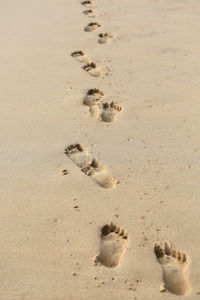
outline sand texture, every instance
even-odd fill
[[[0,300],[147,300],[200,299],[200,216],[200,66],[200,0],[194,0],[31,0],[2,0],[0,12],[0,34],[1,38],[0,57],[1,107],[0,130],[1,143],[0,158],[0,244],[1,267],[0,272]]]

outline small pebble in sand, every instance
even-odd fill
[[[65,169],[61,172],[63,172],[63,175],[67,175],[68,173],[69,172]]]
[[[127,279],[126,279],[122,282],[127,283]]]
[[[79,275],[76,273],[71,274],[74,276],[75,276]]]
[[[78,208],[80,206],[77,205],[73,205],[73,208]]]

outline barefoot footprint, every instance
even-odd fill
[[[154,247],[154,251],[158,261],[161,265],[163,270],[163,274],[164,288],[160,290],[163,291],[167,290],[172,293],[178,295],[184,295],[189,292],[190,286],[189,280],[188,277],[188,267],[187,256],[183,253],[181,253],[174,249],[170,242],[165,242],[163,246],[157,243]]]
[[[65,154],[69,157],[75,162],[77,166],[82,167],[87,161],[88,160],[87,155],[87,150],[80,144],[73,144],[71,145],[65,149]]]
[[[71,53],[71,56],[78,60],[79,62],[84,63],[88,63],[89,60],[88,59],[87,55],[82,51],[73,51],[75,52]]]
[[[93,7],[94,7],[94,2],[92,1],[84,1],[80,3],[83,4],[81,5],[88,7],[88,8]]]
[[[91,116],[97,120],[99,119],[100,111],[98,103],[100,100],[104,95],[103,91],[102,91],[98,89],[94,88],[95,89],[89,89],[87,93],[83,100],[83,104],[87,106],[89,106],[89,110],[91,114]]]
[[[103,265],[107,267],[112,268],[116,267],[119,263],[123,255],[126,246],[128,241],[128,236],[124,231],[124,230],[112,223],[109,225],[104,225],[101,230],[101,232],[100,253],[94,258],[94,264],[97,265]]]
[[[75,164],[81,168],[81,171],[90,176],[102,187],[105,188],[114,188],[118,182],[119,181],[115,179],[105,170],[104,166],[95,159],[92,159],[88,156],[87,151],[81,144],[74,144],[72,145],[71,145],[65,149],[65,153]]]
[[[84,29],[84,31],[89,32],[93,31],[97,28],[102,26],[100,24],[96,22],[91,22],[93,23],[89,23]]]
[[[95,63],[91,62],[89,63],[84,66],[83,67],[84,70],[88,72],[89,72],[90,75],[96,77],[101,77],[105,75],[105,74]]]
[[[109,103],[111,104],[107,103],[103,103],[103,111],[101,115],[101,120],[107,122],[112,122],[116,120],[117,118],[118,113],[123,109],[114,102]]]
[[[113,34],[112,36],[111,34],[106,32],[107,33],[101,33],[99,34],[99,38],[98,43],[103,44],[108,43],[111,38],[113,38]]]
[[[91,9],[83,11],[83,14],[87,15],[88,17],[93,18],[98,16],[95,11],[94,11]]]
[[[85,97],[84,98],[83,103],[88,106],[92,106],[97,104],[100,99],[104,96],[104,92],[96,88],[92,89],[88,90],[88,91]]]

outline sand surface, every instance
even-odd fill
[[[77,300],[85,299],[136,300],[182,299],[170,291],[159,293],[163,278],[162,261],[157,259],[154,253],[154,244],[171,241],[177,250],[187,255],[190,286],[189,292],[183,299],[200,299],[200,253],[199,215],[200,205],[200,149],[199,58],[200,4],[198,0],[95,0],[96,19],[82,13],[86,9],[78,0],[18,1],[2,0],[0,12],[0,32],[1,40],[0,57],[1,107],[0,130],[1,141],[0,162],[0,212],[0,239],[1,245],[0,300]],[[105,169],[105,174],[119,181],[114,188],[103,188],[99,183],[101,175],[87,176],[70,156],[64,154],[65,148],[75,143],[83,145],[87,151],[83,154],[99,161]],[[70,54],[79,50],[84,51],[91,62],[96,62],[105,76],[97,77],[82,69],[83,65]],[[85,95],[90,88],[100,88],[105,94],[96,107],[97,113],[91,114],[88,106],[81,104]],[[114,122],[104,122],[98,112],[99,106],[102,113],[102,103],[113,101],[122,108]],[[123,240],[118,232],[101,237],[101,227],[112,222],[123,229],[128,238]],[[108,44],[98,44],[98,33],[110,32],[113,36]],[[90,32],[84,31],[85,26],[91,22],[98,22],[101,26]]]

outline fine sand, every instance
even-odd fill
[[[200,217],[200,166],[200,78],[199,55],[200,5],[199,0],[96,0],[87,1],[75,0],[22,0],[16,1],[2,0],[0,13],[1,59],[0,77],[1,87],[1,107],[0,130],[1,141],[0,160],[0,212],[0,255],[1,259],[0,278],[0,300],[123,300],[200,299]]]

